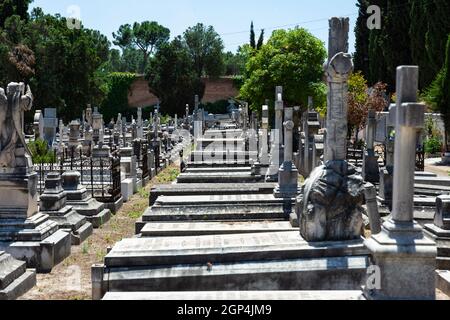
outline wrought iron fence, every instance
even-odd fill
[[[113,150],[110,157],[86,157],[69,149],[62,152],[58,159],[57,163],[45,164],[35,164],[34,169],[38,174],[39,179],[38,190],[41,195],[44,191],[45,187],[45,179],[49,172],[58,172],[62,175],[65,171],[76,171],[80,173],[80,182],[92,195],[98,201],[106,203],[115,202],[121,198],[121,179],[120,158],[117,151]]]

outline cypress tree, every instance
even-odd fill
[[[369,49],[370,33],[367,27],[367,20],[369,17],[367,13],[367,9],[369,5],[368,0],[358,0],[357,6],[359,9],[359,14],[356,22],[355,31],[355,47],[354,62],[356,71],[361,71],[366,79],[370,78],[369,73]]]
[[[250,35],[250,44],[251,48],[256,49],[256,38],[254,30],[254,25],[252,20],[251,24]]]
[[[410,34],[410,40],[412,64],[420,66],[420,72],[419,87],[424,88],[430,85],[435,76],[435,73],[429,65],[427,53],[425,49],[426,34],[426,30],[428,30],[428,21],[423,0],[411,0],[411,7],[410,14],[411,20],[409,36]]]
[[[428,64],[432,71],[434,76],[440,71],[445,60],[444,53],[446,49],[447,36],[450,32],[450,2],[447,0],[428,0],[424,5],[426,15],[428,23],[428,29],[426,33],[426,50],[428,57]]]

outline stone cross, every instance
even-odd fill
[[[348,111],[347,98],[348,86],[347,81],[353,70],[353,62],[350,54],[346,53],[348,49],[349,18],[333,18],[330,20],[329,59],[326,68],[328,87],[327,131],[326,138],[325,161],[334,160],[346,160],[347,154],[347,146],[348,124],[347,115]]]
[[[414,219],[414,191],[415,159],[417,132],[424,128],[425,118],[425,105],[416,102],[418,88],[419,70],[418,66],[401,66],[397,68],[396,90],[397,94],[396,111],[396,148],[394,158],[393,209],[391,219],[384,222],[380,234],[373,235],[365,243],[372,256],[372,262],[380,271],[380,284],[378,289],[367,286],[364,290],[364,294],[368,299],[395,300],[434,300],[436,296],[436,243],[424,235],[423,229]]]
[[[424,127],[425,119],[424,121],[425,105],[417,103],[417,98],[419,71],[418,67],[414,66],[400,66],[397,71],[397,91],[396,114],[396,136],[395,140],[396,150],[394,157],[394,168],[393,201],[393,220],[400,222],[412,222],[413,218],[414,179],[416,152],[417,132]]]

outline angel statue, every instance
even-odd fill
[[[29,86],[26,87],[26,92],[24,83],[10,83],[7,88],[6,95],[4,89],[0,88],[0,168],[16,168],[16,156],[15,152],[17,148],[23,147],[28,155],[30,155],[30,153],[25,140],[23,129],[23,119],[24,111],[29,111],[32,107],[33,97]]]

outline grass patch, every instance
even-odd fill
[[[161,172],[156,178],[156,182],[159,184],[164,184],[172,182],[176,180],[176,179],[180,173],[180,172],[179,168],[171,167]]]

